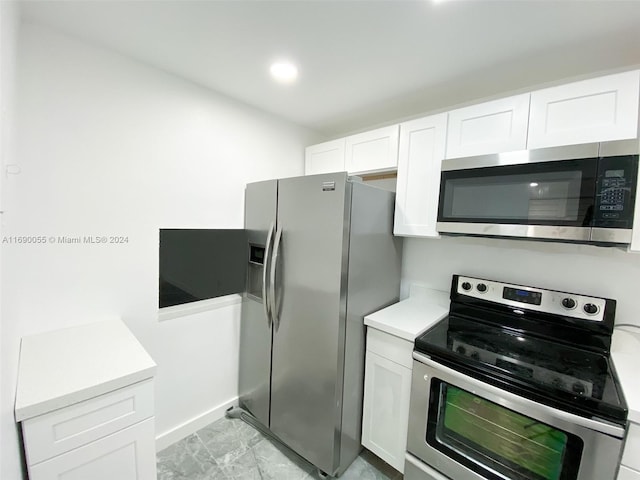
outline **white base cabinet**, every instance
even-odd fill
[[[394,234],[404,236],[439,237],[436,227],[440,182],[441,163],[444,157],[446,137],[447,114],[440,114],[407,122],[400,125],[400,140],[396,192],[396,202],[394,224]]]
[[[155,363],[122,321],[114,319],[22,337],[15,407],[15,418],[21,425],[25,456],[29,480],[156,480],[154,417],[154,387]]]
[[[154,418],[150,418],[142,422],[96,441],[58,456],[51,459],[29,467],[29,480],[155,480],[156,476],[155,459]]]
[[[397,470],[403,473],[404,469],[408,424],[413,343],[368,327],[367,335],[367,348],[365,366],[365,384],[363,410],[362,442],[364,446]]]
[[[29,480],[145,480],[156,479],[153,392],[153,380],[146,380],[63,408],[22,421],[22,426]]]

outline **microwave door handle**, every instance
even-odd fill
[[[272,246],[274,235],[275,224],[272,222],[269,229],[267,237],[265,255],[263,264],[262,293],[263,306],[265,314],[267,318],[268,328],[271,328],[272,324],[272,320],[271,307],[267,293],[268,291],[268,283],[269,277],[268,272],[268,268],[270,264],[269,260],[271,256]]]
[[[276,294],[276,276],[278,265],[278,260],[282,236],[282,229],[280,226],[276,232],[270,267],[270,279],[269,283],[271,311],[273,319],[273,322],[276,332],[279,328],[280,321],[279,314],[279,303]]]

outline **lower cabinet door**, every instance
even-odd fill
[[[154,418],[152,417],[139,423],[108,436],[53,458],[28,467],[30,480],[156,480],[155,442],[154,431]]]
[[[411,377],[411,369],[405,367],[367,350],[366,356],[365,385],[363,412],[362,444],[398,471],[403,472],[404,468],[409,409]]]

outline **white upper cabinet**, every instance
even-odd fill
[[[394,125],[307,147],[305,153],[305,174],[309,175],[339,171],[347,171],[352,174],[374,173],[397,169],[398,155],[398,137],[399,125]]]
[[[345,162],[346,170],[350,173],[370,173],[396,169],[398,161],[398,137],[399,125],[394,125],[350,136],[346,138],[346,153]]]
[[[407,122],[400,125],[400,140],[398,164],[394,231],[394,235],[438,237],[436,226],[440,179],[440,166],[444,157],[446,137],[447,114],[443,113]]]
[[[449,112],[446,152],[446,159],[526,149],[527,141],[527,127],[528,123],[530,94],[527,93],[454,110]]]
[[[537,91],[531,94],[531,111],[530,115],[528,148],[537,148],[623,139],[638,137],[638,106],[640,83],[640,71],[632,71],[572,83]]]
[[[345,171],[345,139],[343,138],[307,147],[305,150],[305,175],[309,175],[342,171]]]

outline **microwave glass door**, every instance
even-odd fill
[[[427,443],[460,463],[481,474],[483,478],[521,480],[573,480],[577,478],[583,444],[580,438],[517,412],[513,411],[453,385],[434,379],[432,383],[431,401],[426,436]]]
[[[593,215],[597,169],[597,158],[589,159],[547,162],[446,171],[442,171],[438,221],[444,222],[573,226],[589,226]]]

